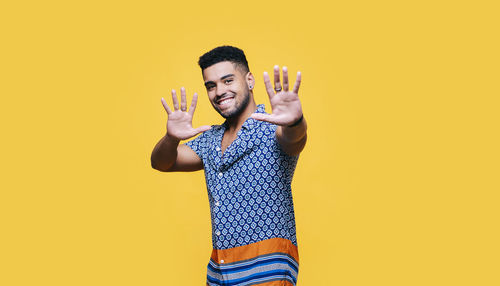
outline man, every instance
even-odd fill
[[[151,161],[153,168],[164,172],[181,171],[194,171],[204,169],[211,213],[213,249],[207,272],[207,285],[296,285],[299,261],[296,237],[294,210],[291,189],[291,182],[299,154],[305,146],[307,128],[298,94],[301,78],[300,71],[293,89],[289,91],[288,70],[283,66],[283,81],[281,85],[279,66],[274,66],[274,90],[268,74],[264,72],[264,81],[272,108],[272,114],[265,113],[263,105],[256,105],[253,95],[254,79],[243,51],[232,46],[220,46],[200,56],[199,62],[209,99],[214,108],[226,120],[223,124],[193,128],[192,119],[198,99],[195,92],[188,112],[185,89],[181,88],[180,107],[175,90],[172,90],[173,110],[169,107],[162,97],[162,103],[168,115],[167,133],[157,144],[152,152]],[[180,140],[188,139],[200,133],[198,137],[184,144],[179,145]]]

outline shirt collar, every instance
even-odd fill
[[[247,129],[251,129],[261,122],[261,121],[252,118],[248,118],[244,123],[241,127]],[[256,109],[255,113],[265,113],[265,105],[263,104],[258,104],[257,107],[257,111]]]

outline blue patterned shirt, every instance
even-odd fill
[[[212,241],[215,254],[212,257],[207,283],[211,285],[221,285],[216,283],[210,284],[210,273],[220,284],[222,280],[227,285],[239,285],[233,276],[235,271],[224,274],[224,259],[219,259],[223,253],[217,250],[240,249],[244,246],[250,247],[259,242],[264,243],[275,241],[270,239],[278,238],[297,246],[294,211],[291,187],[292,178],[299,156],[291,156],[285,153],[277,141],[275,133],[277,126],[270,123],[248,118],[237,133],[237,138],[221,153],[221,142],[228,123],[216,125],[193,140],[186,143],[199,157],[203,163],[211,213],[212,229]],[[286,279],[285,274],[278,276],[294,284],[298,270],[298,257],[288,264],[296,264],[294,278]],[[265,113],[264,105],[257,105],[257,113]],[[286,249],[278,250],[286,256],[290,256]],[[232,255],[234,264],[239,260]],[[237,284],[231,284],[227,281],[233,281]],[[293,272],[293,268],[285,271]]]

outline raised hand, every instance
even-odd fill
[[[287,67],[283,67],[283,87],[281,87],[279,66],[274,66],[274,84],[275,88],[273,89],[268,73],[264,71],[264,81],[267,93],[269,97],[272,109],[272,114],[255,113],[250,116],[253,118],[259,120],[265,121],[282,126],[289,126],[297,122],[303,115],[300,101],[298,96],[298,92],[301,81],[301,73],[297,72],[297,78],[292,91],[289,91],[288,72]]]
[[[211,128],[210,126],[206,125],[196,128],[192,128],[192,120],[194,112],[196,107],[198,95],[194,93],[193,97],[189,111],[187,111],[186,94],[185,88],[181,86],[181,104],[179,110],[179,105],[177,96],[175,90],[172,90],[172,98],[174,110],[172,111],[167,104],[164,98],[161,99],[163,105],[168,115],[167,126],[167,135],[174,139],[180,140],[184,140],[192,137]]]

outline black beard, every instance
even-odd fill
[[[246,95],[241,103],[242,104],[238,106],[237,105],[235,110],[228,114],[224,114],[219,110],[217,109],[218,112],[222,117],[226,119],[235,117],[239,116],[248,105],[249,103],[250,95],[248,89],[246,92]]]

